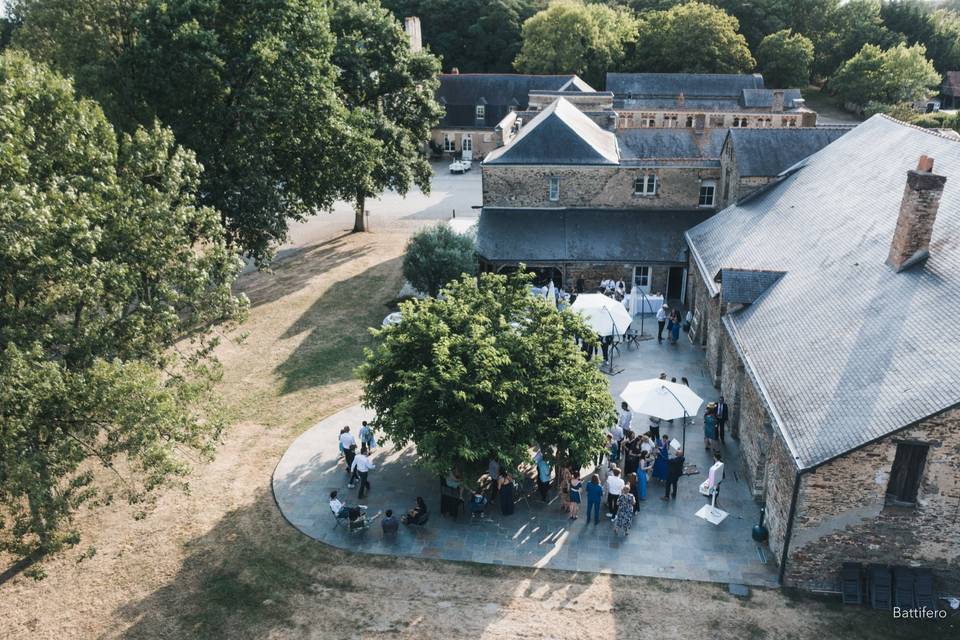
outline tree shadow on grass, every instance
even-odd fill
[[[312,279],[350,261],[367,255],[371,250],[370,246],[357,246],[348,240],[352,234],[346,233],[330,239],[294,250],[290,254],[275,262],[273,272],[253,272],[245,275],[240,279],[239,290],[247,295],[253,308],[275,301],[301,289]]]
[[[287,394],[304,389],[348,380],[354,377],[354,370],[362,360],[364,347],[372,345],[374,340],[369,331],[369,327],[378,327],[389,310],[387,304],[396,297],[402,283],[401,258],[398,257],[378,264],[351,278],[335,283],[294,322],[280,338],[288,340],[309,331],[289,357],[275,369],[275,373],[283,378],[282,393]]]

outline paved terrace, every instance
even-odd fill
[[[702,413],[687,430],[687,464],[696,464],[700,473],[680,479],[678,498],[670,503],[660,500],[664,487],[652,479],[628,538],[614,537],[609,522],[586,525],[584,496],[580,519],[572,521],[561,512],[555,490],[546,504],[537,496],[518,503],[514,515],[501,516],[496,502],[488,507],[486,519],[474,522],[464,513],[456,519],[440,516],[438,480],[416,467],[413,446],[398,449],[382,442],[372,457],[378,468],[370,473],[371,492],[364,500],[371,514],[391,508],[398,517],[413,505],[416,495],[426,498],[431,518],[425,527],[401,527],[395,539],[384,539],[378,522],[365,533],[349,533],[344,526],[336,527],[327,503],[329,491],[336,489],[352,503],[356,502],[357,489],[349,490],[336,443],[341,426],[348,425],[356,436],[361,421],[372,415],[358,405],[324,419],[295,440],[280,461],[273,475],[273,492],[283,514],[298,530],[319,541],[356,552],[403,555],[509,565],[766,586],[776,585],[776,569],[766,545],[761,548],[751,539],[751,529],[759,518],[759,508],[751,498],[739,468],[738,444],[728,435],[723,449],[726,471],[721,504],[731,515],[717,527],[693,515],[706,501],[697,491],[712,460],[702,444]],[[677,346],[646,339],[636,351],[623,348],[615,364],[624,371],[609,378],[611,391],[615,396],[632,380],[655,377],[662,371],[675,378],[687,377],[692,388],[707,401],[716,400],[717,393],[704,375],[702,349],[690,345],[685,333]],[[681,438],[680,420],[672,427],[664,422],[660,432]],[[635,414],[634,424],[645,424],[646,418]],[[585,478],[592,469],[583,469]]]

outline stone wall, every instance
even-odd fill
[[[698,207],[701,180],[715,180],[719,178],[719,168],[663,168],[648,170],[632,167],[560,166],[535,166],[483,165],[483,202],[486,207],[544,207],[688,209]],[[651,171],[657,173],[659,182],[657,195],[640,195],[634,193],[634,180]],[[559,200],[549,200],[548,183],[551,177],[560,177]]]
[[[584,278],[584,291],[589,293],[597,290],[601,281],[608,278],[617,279],[623,279],[627,286],[627,291],[631,290],[633,280],[633,271],[635,266],[641,266],[640,263],[619,264],[613,263],[573,263],[551,262],[535,262],[526,265],[531,268],[553,267],[559,269],[563,275],[561,281],[554,284],[561,285],[567,292],[574,292],[577,278]],[[651,269],[651,293],[662,293],[666,291],[668,281],[670,265],[649,265]],[[492,270],[496,271],[515,265],[499,265]],[[679,264],[672,266],[683,266]]]
[[[778,436],[774,437],[774,432],[767,421],[767,436],[764,442],[763,493],[763,498],[765,513],[765,523],[769,532],[768,544],[774,561],[778,566],[781,562],[789,517],[790,507],[793,496],[797,467],[782,438]],[[743,437],[741,444],[747,439]]]
[[[706,128],[733,128],[734,119],[746,119],[747,123],[745,128],[782,128],[790,126],[799,127],[809,127],[816,126],[817,113],[813,112],[774,113],[770,112],[695,112],[679,108],[673,109],[618,109],[620,128],[638,128],[646,120],[644,116],[653,115],[654,128],[665,128],[669,127],[684,128],[690,116],[695,122],[699,120],[705,123]],[[670,117],[677,116],[675,121]]]
[[[804,588],[838,588],[841,563],[847,561],[933,568],[938,591],[960,593],[960,425],[960,410],[953,410],[832,461],[803,476],[785,580],[788,584]],[[930,446],[915,507],[886,505],[885,495],[898,441],[922,441]]]
[[[765,490],[765,478],[767,461],[774,434],[769,414],[753,381],[749,376],[745,376],[744,383],[739,392],[737,408],[738,416],[738,430],[740,449],[746,480],[755,498],[761,498]]]
[[[725,431],[726,435],[739,439],[740,395],[745,373],[745,368],[739,357],[729,336],[724,333],[721,339],[722,361],[723,365],[720,372],[719,388],[724,399],[728,406],[728,417]]]
[[[442,147],[444,139],[444,134],[448,134],[451,138],[455,140],[456,148],[455,152],[446,152],[450,155],[459,154],[462,150],[462,139],[465,134],[471,134],[474,161],[480,160],[492,151],[504,144],[502,133],[489,130],[477,129],[471,130],[438,128],[431,131],[431,140]]]

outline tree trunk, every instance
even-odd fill
[[[366,231],[364,212],[365,202],[365,195],[358,192],[355,203],[355,222],[353,232],[362,232]]]

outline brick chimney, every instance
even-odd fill
[[[420,21],[419,17],[406,17],[404,21],[404,29],[409,41],[410,51],[413,53],[419,53],[422,49],[422,38]]]
[[[907,181],[889,254],[886,262],[898,272],[902,271],[925,260],[929,254],[929,245],[946,177],[932,173],[934,159],[924,155],[919,158],[917,169],[907,171]]]
[[[773,90],[772,95],[772,104],[771,111],[775,113],[780,113],[784,111],[785,94],[783,90]]]

